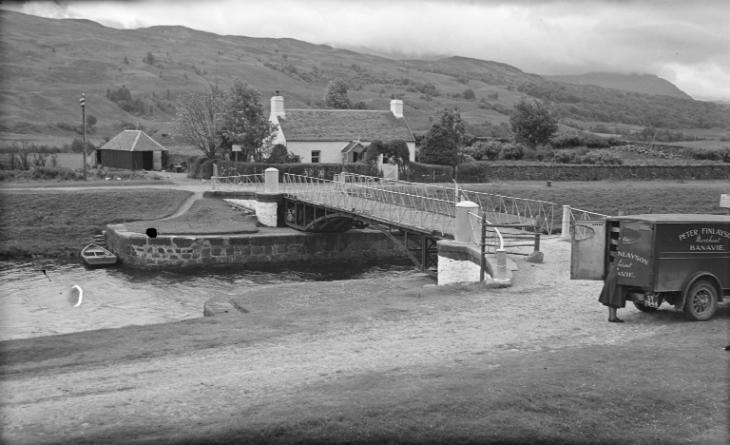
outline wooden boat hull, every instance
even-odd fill
[[[116,265],[118,257],[110,251],[96,244],[88,244],[81,252],[81,260],[88,266],[95,267]]]

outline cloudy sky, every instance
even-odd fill
[[[730,100],[730,0],[428,0],[149,0],[132,2],[108,1],[4,3],[5,8],[48,17],[87,18],[112,27],[135,28],[156,25],[180,25],[221,34],[244,35],[254,37],[287,37],[335,46],[393,52],[410,57],[437,55],[458,55],[508,63],[528,72],[540,74],[578,74],[591,71],[606,71],[655,74],[672,82],[698,100]]]

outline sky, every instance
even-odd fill
[[[146,0],[142,1],[74,1],[3,3],[3,8],[51,18],[85,18],[116,28],[136,28],[157,25],[179,25],[220,34],[281,38],[285,37],[364,52],[364,48],[398,57],[462,56],[507,63],[527,72],[539,74],[578,74],[597,71],[654,74],[671,82],[696,99],[730,101],[730,0],[361,0]]]

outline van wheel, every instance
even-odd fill
[[[639,310],[643,312],[649,313],[658,311],[657,310],[657,308],[648,306],[646,305],[642,302],[637,301],[633,301],[634,306]]]
[[[705,321],[710,319],[714,314],[717,308],[718,296],[718,292],[713,283],[707,280],[700,279],[691,286],[687,295],[684,310],[685,314],[690,320],[697,321]]]

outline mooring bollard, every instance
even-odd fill
[[[570,240],[571,236],[570,235],[571,211],[571,207],[568,205],[563,205],[563,212],[561,232],[561,240]]]

